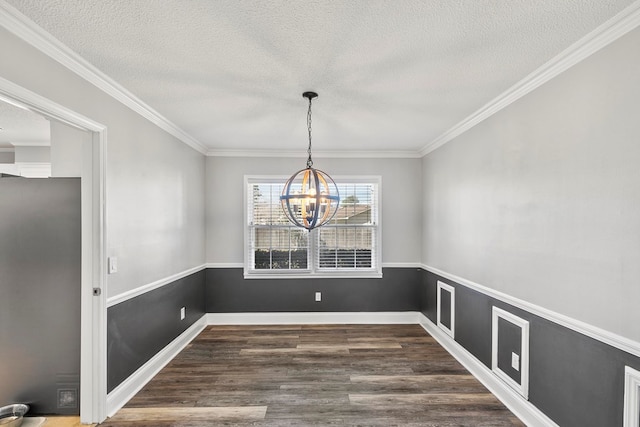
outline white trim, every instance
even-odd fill
[[[20,169],[14,164],[16,163],[3,163],[1,164],[0,165],[0,174],[4,174],[16,176],[21,176]]]
[[[318,260],[319,242],[318,232],[309,232],[308,237],[308,265],[306,269],[286,270],[259,270],[253,269],[253,259],[251,232],[254,225],[250,224],[252,217],[250,210],[249,186],[257,183],[282,184],[289,178],[278,175],[252,175],[246,174],[243,179],[243,213],[244,229],[243,233],[244,247],[243,279],[299,279],[330,278],[383,278],[382,263],[382,214],[381,210],[382,202],[382,177],[378,175],[337,175],[333,177],[338,186],[351,183],[369,185],[373,186],[374,192],[372,208],[374,215],[372,224],[359,226],[373,229],[374,235],[375,259],[372,268],[320,268]],[[330,224],[325,227],[332,227]]]
[[[422,268],[420,263],[406,262],[407,263],[400,262],[382,262],[382,267],[385,268],[413,268],[418,269]]]
[[[419,315],[420,319],[419,324],[441,345],[512,412],[529,427],[557,427],[559,426],[555,423],[536,407],[496,377],[491,370],[482,363],[466,349],[442,331],[425,316],[420,313]]]
[[[628,366],[625,366],[625,377],[624,410],[624,416],[623,427],[640,427],[640,372]]]
[[[493,372],[526,399],[528,399],[529,383],[529,322],[504,310],[494,306],[492,308],[492,360],[491,365]],[[519,384],[498,366],[499,318],[513,324],[521,329],[521,339],[520,370],[521,379]]]
[[[412,268],[421,269],[422,265],[418,262],[409,262],[405,263],[399,262],[382,262],[382,268]],[[240,262],[241,263],[210,263],[204,264],[206,268],[244,268],[244,264]]]
[[[313,151],[314,158],[421,158],[423,155],[418,151],[395,151],[391,150],[387,151],[381,150],[376,151]],[[297,158],[304,159],[309,155],[305,152],[297,150],[244,150],[210,149],[205,153],[209,157],[250,157],[267,158],[271,157],[288,158]]]
[[[443,277],[492,297],[550,321],[624,351],[640,358],[640,343],[570,317],[539,306],[487,287],[463,278],[427,265],[422,264],[421,268]]]
[[[276,325],[299,324],[418,324],[421,313],[413,311],[406,312],[284,312],[262,313],[207,313],[207,325]]]
[[[105,293],[106,279],[105,257],[107,244],[106,197],[107,127],[18,85],[10,81],[0,77],[0,99],[15,105],[92,133],[92,142],[83,146],[81,223],[82,231],[81,292],[81,324],[80,415],[82,423],[102,422],[106,416],[106,356],[107,352],[106,307],[106,297]],[[93,296],[93,288],[98,288],[103,291],[97,296]],[[0,13],[0,24],[6,23],[5,14]],[[4,9],[5,3],[0,3],[0,12]]]
[[[453,339],[455,339],[455,288],[452,286],[442,282],[438,280],[437,285],[437,326],[440,328]],[[450,329],[441,321],[441,294],[442,290],[449,292],[451,296],[450,301]]]
[[[126,89],[58,40],[12,6],[1,0],[0,5],[0,25],[15,35],[42,52],[117,100],[200,153],[205,154],[207,149],[204,145],[163,116]]]
[[[245,174],[243,178],[243,250],[243,276],[245,279],[250,268],[250,261],[249,256],[251,249],[251,242],[250,244],[251,237],[249,225],[249,210],[248,187],[251,180],[257,180],[258,176]],[[262,180],[262,176],[260,176],[259,180]]]
[[[51,141],[47,140],[45,141],[28,141],[12,142],[8,142],[15,147],[50,147],[51,145]]]
[[[347,271],[325,272],[311,272],[309,269],[307,273],[301,274],[274,271],[273,273],[246,273],[245,271],[243,278],[248,280],[261,279],[276,279],[280,280],[295,279],[300,280],[313,279],[317,279],[321,278],[326,279],[378,279],[383,277],[383,273],[376,270],[365,271],[359,270],[351,273]]]
[[[241,269],[244,267],[244,263],[206,263],[206,268],[222,269],[225,268],[237,268]]]
[[[188,276],[203,270],[206,268],[206,264],[197,266],[153,282],[111,297],[107,298],[107,308],[154,290]]]
[[[140,390],[192,341],[206,326],[206,317],[204,314],[202,317],[155,355],[107,395],[107,414],[110,418],[120,409]]]
[[[75,112],[65,107],[24,88],[4,78],[0,77],[0,100],[5,101],[10,101],[12,105],[50,117],[77,128],[96,132],[104,132],[107,127],[93,120]],[[0,13],[0,25],[4,24],[3,23],[4,14]],[[0,11],[1,13],[4,3],[0,2]]]
[[[6,148],[0,147],[0,153],[15,153],[15,148]]]
[[[93,257],[90,261],[83,261],[83,270],[85,264],[91,264],[91,270],[87,274],[92,274],[92,281],[83,284],[82,322],[81,331],[82,338],[81,351],[81,399],[80,422],[85,423],[101,423],[106,417],[107,371],[107,321],[106,298],[107,277],[106,258],[108,244],[107,223],[107,128],[100,131],[93,131],[90,150],[85,148],[81,186],[91,187],[83,191],[83,197],[90,197],[91,213],[92,219],[86,214],[88,224],[83,226],[83,243],[88,229],[92,229],[93,234],[86,239],[92,251],[82,254]],[[92,290],[97,287],[102,290],[98,296],[94,295]],[[91,181],[85,178],[91,170]],[[89,401],[83,404],[84,399]]]
[[[49,178],[51,175],[51,163],[39,162],[15,162],[13,166],[18,175],[23,177],[30,178]]]
[[[640,1],[636,1],[553,58],[497,97],[428,144],[420,150],[420,154],[424,156],[442,146],[534,90],[614,41],[640,25]]]

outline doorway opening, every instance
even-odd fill
[[[86,142],[81,145],[78,157],[81,161],[79,171],[81,179],[80,189],[81,197],[80,207],[81,213],[80,334],[80,417],[82,423],[94,423],[103,421],[106,417],[106,294],[103,290],[106,284],[105,254],[106,250],[106,223],[105,219],[106,195],[105,189],[106,155],[106,127],[97,122],[3,78],[0,78],[0,100],[14,107],[31,111],[49,119],[88,133]],[[73,395],[63,388],[61,396],[65,402]]]

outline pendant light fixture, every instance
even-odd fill
[[[337,186],[331,177],[323,171],[313,168],[313,164],[311,152],[311,114],[312,100],[319,95],[314,92],[305,92],[301,95],[309,101],[307,117],[308,139],[309,138],[307,167],[293,174],[285,184],[280,199],[283,210],[290,222],[297,226],[310,230],[321,226],[329,222],[337,212],[340,200]]]

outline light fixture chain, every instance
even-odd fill
[[[308,150],[308,154],[307,167],[310,168],[313,166],[313,163],[311,155],[312,133],[312,121],[311,110],[312,98],[309,98],[309,104],[307,117],[308,133],[309,143]]]
[[[318,96],[317,92],[307,91],[302,94],[309,102],[307,116],[307,123],[309,143],[308,150],[307,168],[297,172],[288,179],[284,186],[280,199],[284,214],[290,222],[296,226],[302,227],[310,231],[315,228],[329,223],[336,214],[339,208],[340,198],[339,191],[336,184],[330,176],[323,172],[313,168],[312,153],[312,100]]]

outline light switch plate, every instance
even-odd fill
[[[109,274],[112,274],[117,273],[118,269],[117,262],[117,257],[109,257],[108,260],[108,270]]]
[[[185,319],[186,315],[186,308],[184,307],[183,306],[180,310],[180,319],[183,320]]]
[[[519,355],[513,352],[512,351],[511,364],[512,368],[519,372],[520,369],[520,360]]]
[[[320,302],[322,299],[322,297],[321,292],[316,292],[315,295],[315,300],[316,302]]]

